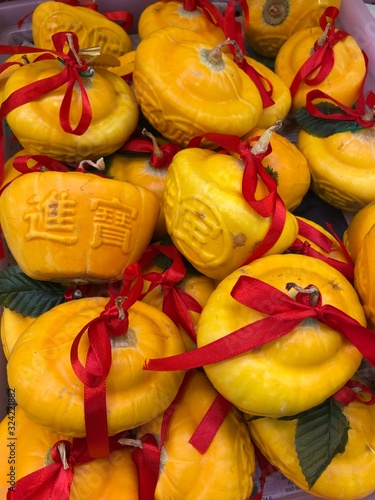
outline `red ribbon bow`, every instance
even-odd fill
[[[292,252],[313,257],[326,262],[338,270],[352,283],[354,279],[354,266],[346,249],[342,242],[334,231],[331,225],[327,223],[328,228],[338,243],[346,259],[346,262],[341,261],[327,256],[312,247],[308,241],[297,238],[295,242],[287,249]],[[298,233],[300,237],[304,237],[313,242],[324,251],[329,254],[332,250],[333,242],[321,231],[298,218],[298,225],[299,229]]]
[[[290,87],[292,98],[295,95],[299,87],[302,82],[310,86],[317,85],[324,81],[331,71],[334,64],[334,53],[333,49],[334,45],[348,35],[344,30],[335,30],[335,21],[339,13],[339,9],[329,5],[325,10],[320,18],[320,25],[323,31],[323,33],[327,28],[326,42],[319,46],[318,41],[314,43],[314,51],[301,67],[297,73]],[[309,75],[316,71],[313,77]],[[329,19],[331,19],[331,23],[329,25]]]
[[[200,142],[204,138],[222,147],[227,151],[238,153],[244,164],[244,170],[242,182],[242,192],[245,199],[250,206],[255,211],[262,217],[267,218],[271,218],[270,226],[264,238],[259,244],[255,250],[243,264],[244,265],[263,255],[269,251],[279,239],[284,227],[286,219],[286,207],[277,191],[277,184],[274,178],[267,172],[261,161],[271,152],[271,144],[264,153],[251,153],[250,143],[259,138],[253,138],[243,143],[239,136],[214,133],[208,133],[201,136],[197,136],[190,141],[187,147],[199,147]],[[262,199],[256,199],[255,195],[259,177],[268,190],[268,194]]]
[[[116,336],[125,335],[128,328],[128,310],[140,297],[143,286],[143,282],[139,264],[135,263],[126,268],[123,275],[123,286],[117,297],[113,294],[102,313],[84,326],[74,339],[71,349],[71,362],[74,372],[84,385],[84,405],[87,445],[90,455],[95,458],[108,458],[109,452],[106,401],[106,379],[111,367],[112,358],[110,336]],[[78,359],[79,342],[87,330],[89,345],[85,365]]]
[[[268,315],[268,316],[243,327],[221,338],[194,350],[177,355],[158,359],[151,359],[145,364],[144,369],[149,370],[184,370],[220,362],[261,346],[293,331],[304,319],[313,318],[342,334],[354,345],[371,364],[375,366],[375,332],[368,329],[344,312],[329,304],[322,305],[320,293],[317,305],[311,305],[309,295],[299,292],[294,299],[285,293],[266,283],[253,277],[243,275],[239,277],[231,292],[231,296],[241,304]]]
[[[181,256],[176,247],[172,245],[152,245],[147,248],[139,262],[140,266],[143,267],[153,261],[159,254],[163,254],[172,260],[171,264],[165,271],[159,272],[152,272],[143,274],[144,280],[150,281],[150,285],[147,291],[142,295],[144,296],[160,284],[164,294],[162,311],[168,315],[177,326],[181,325],[195,343],[196,341],[196,334],[194,324],[188,311],[193,311],[199,313],[202,311],[202,307],[197,300],[180,287],[179,289],[178,285],[186,275],[186,269]]]

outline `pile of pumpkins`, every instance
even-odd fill
[[[364,363],[375,364],[375,313],[373,255],[375,200],[372,93],[363,94],[367,58],[353,37],[336,27],[340,9],[340,0],[314,1],[308,5],[300,0],[230,0],[223,11],[207,0],[162,0],[145,7],[138,21],[139,42],[136,47],[120,20],[128,18],[125,12],[100,13],[95,2],[79,4],[49,0],[39,4],[32,13],[33,46],[18,46],[0,68],[0,120],[5,120],[19,146],[12,158],[1,158],[0,220],[4,252],[8,250],[13,260],[0,274],[1,336],[7,364],[8,385],[14,401],[0,426],[0,441],[5,452],[0,456],[0,490],[2,499],[207,499],[244,500],[263,497],[255,486],[256,464],[267,463],[308,493],[323,498],[356,500],[375,492],[374,397],[368,383],[357,375]],[[353,215],[342,239],[333,231],[295,213],[310,189],[328,204]],[[288,139],[287,124],[299,132],[295,141]],[[267,467],[260,470],[263,487]]]

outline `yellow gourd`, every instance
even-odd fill
[[[71,442],[71,438],[61,433],[54,433],[30,420],[21,408],[18,406],[11,409],[11,413],[0,422],[0,444],[4,450],[0,457],[0,498],[5,498],[9,486],[18,487],[12,483],[53,463],[51,456],[52,447],[61,441]],[[70,492],[70,500],[81,500],[85,498],[99,498],[105,500],[121,497],[122,493],[126,490],[126,499],[133,500],[138,500],[138,480],[137,471],[131,455],[131,448],[126,447],[122,449],[112,451],[107,459],[96,459],[86,463],[79,464],[74,466],[74,474]]]
[[[203,36],[209,45],[214,46],[225,40],[225,36],[221,28],[215,25],[213,20],[209,19],[201,7],[197,6],[192,10],[187,8],[188,3],[183,0],[174,0],[170,1],[161,0],[152,3],[142,10],[138,23],[138,32],[141,39],[145,38],[158,29],[175,26],[193,31]]]
[[[342,411],[349,423],[348,438],[344,451],[336,454],[312,487],[310,489],[301,468],[295,444],[297,420],[283,420],[267,418],[252,419],[248,423],[253,441],[265,457],[291,481],[292,481],[303,490],[316,497],[327,499],[344,500],[364,499],[375,491],[375,456],[374,452],[375,442],[375,405],[366,403],[368,394],[360,391],[359,398],[363,397],[363,400],[356,400],[344,407]],[[311,466],[314,471],[315,452],[311,449]],[[330,428],[326,433],[328,440],[330,435]],[[322,415],[322,426],[326,421]]]
[[[360,246],[354,266],[354,285],[361,299],[365,313],[369,323],[370,328],[375,329],[375,303],[374,286],[375,282],[374,265],[375,224],[371,226],[371,227],[363,238],[361,246]]]
[[[313,0],[307,3],[305,0],[247,0],[249,12],[249,24],[246,33],[246,38],[253,49],[260,54],[269,58],[275,58],[280,48],[288,39],[291,35],[297,31],[314,26],[318,26],[320,17],[327,6],[333,6],[340,8],[341,4],[341,0]]]
[[[6,188],[0,198],[0,217],[5,240],[14,258],[25,274],[39,280],[75,282],[100,282],[121,279],[124,268],[131,263],[137,261],[149,243],[153,233],[160,209],[159,201],[150,191],[130,184],[90,173],[46,171],[27,173],[12,181]]]
[[[53,431],[76,437],[85,437],[84,398],[83,383],[79,380],[73,369],[70,358],[71,347],[75,338],[84,327],[103,312],[108,301],[106,297],[88,297],[58,305],[35,319],[15,344],[8,362],[7,369],[9,386],[14,388],[18,404],[33,421]],[[142,369],[145,359],[155,355],[171,355],[184,352],[185,348],[178,329],[166,314],[138,300],[128,311],[129,317],[129,328],[119,336],[111,337],[112,353],[112,361],[106,381],[106,397],[108,428],[109,436],[138,426],[157,416],[167,408],[177,393],[183,376],[182,371],[157,373],[147,372]],[[88,349],[88,339],[85,335],[80,342],[78,355],[84,360]]]
[[[122,55],[132,50],[133,46],[131,38],[125,30],[115,22],[110,20],[103,14],[93,9],[79,6],[72,6],[63,2],[55,1],[44,1],[35,7],[32,16],[32,31],[33,41],[36,47],[47,49],[54,49],[51,38],[54,33],[65,31],[70,31],[77,34],[81,48],[91,48],[99,45],[102,54],[107,54],[117,57]]]
[[[358,97],[361,86],[366,73],[366,64],[364,56],[355,38],[348,34],[333,45],[334,63],[328,74],[320,83],[308,84],[303,81],[299,84],[294,96],[292,92],[292,110],[298,109],[306,105],[306,94],[313,89],[319,89],[340,102],[350,107],[354,104]],[[290,88],[299,70],[314,52],[314,45],[317,41],[321,46],[330,44],[325,37],[321,27],[314,27],[299,30],[289,37],[281,47],[275,59],[274,71],[284,82]],[[316,76],[316,70],[308,77]],[[339,30],[335,29],[335,34]],[[344,80],[341,75],[345,75]]]
[[[242,161],[231,156],[218,153],[205,149],[192,147],[183,150],[176,154],[167,172],[164,208],[167,230],[175,246],[196,269],[203,274],[217,280],[222,279],[243,264],[250,256],[264,238],[271,225],[271,217],[262,217],[247,203],[242,192],[242,182],[244,166]],[[275,244],[267,251],[271,254],[282,253],[296,238],[298,229],[295,217],[287,211],[285,224]],[[257,182],[256,197],[259,199],[267,192],[263,182]]]
[[[49,82],[65,71],[71,71],[69,61],[66,66],[56,59],[34,61],[36,62],[23,66],[9,76],[4,86],[3,101],[18,92],[27,97],[27,86],[48,79],[40,96],[21,105],[17,104],[6,115],[8,124],[22,146],[31,153],[46,155],[60,161],[74,163],[89,159],[94,160],[114,152],[130,137],[138,124],[139,109],[132,91],[129,86],[121,77],[101,67],[96,67],[92,73],[89,69],[85,72],[82,60],[76,62],[77,68],[82,67],[84,71],[75,73],[83,85],[82,89],[75,85],[72,91],[72,99],[68,119],[61,121],[60,111],[66,108],[67,102],[63,101],[68,87],[63,83],[56,89],[49,88]],[[92,118],[89,122],[88,107],[83,107],[83,88],[87,96]],[[81,117],[88,122],[83,126],[80,121]],[[62,2],[50,2],[58,4]]]
[[[26,329],[34,320],[35,318],[28,316],[23,316],[22,314],[5,307],[1,311],[0,330],[1,338],[4,354],[6,359],[8,360],[14,345],[20,336]]]
[[[353,214],[353,216],[350,220],[348,226],[343,235],[343,242],[354,264],[355,263],[359,253],[363,240],[368,232],[375,223],[375,199],[366,205],[357,212]]]
[[[157,30],[141,41],[137,48],[133,78],[135,96],[145,117],[156,130],[169,140],[184,146],[194,137],[209,132],[233,134],[242,136],[257,124],[263,109],[259,91],[243,70],[239,68],[229,55],[223,54],[220,46],[213,47],[199,35],[190,30],[174,27],[169,27]]]
[[[155,500],[179,500],[183,498],[187,500],[210,500],[214,498],[218,500],[233,500],[249,498],[252,491],[255,466],[254,450],[241,413],[233,407],[221,425],[207,450],[202,454],[194,448],[189,441],[205,413],[218,395],[205,375],[198,371],[194,371],[190,376],[175,407],[168,425],[162,451],[162,457],[158,482],[155,493]],[[140,427],[138,431],[139,437],[149,432],[160,438],[162,418],[158,417]]]
[[[362,355],[354,345],[342,334],[314,318],[309,318],[281,337],[229,359],[204,366],[205,372],[217,390],[240,409],[250,414],[277,417],[296,414],[320,403],[340,388],[356,371],[361,363]],[[358,321],[362,326],[366,326],[366,318],[358,296],[353,287],[340,272],[323,261],[302,255],[284,254],[260,257],[246,266],[241,267],[219,283],[210,296],[200,317],[197,334],[197,346],[202,347],[247,325],[252,325],[269,315],[257,310],[257,303],[253,303],[248,307],[231,296],[231,291],[241,276],[255,278],[294,298],[296,290],[287,291],[287,283],[294,283],[303,288],[314,284],[320,292],[323,304],[330,304]],[[271,306],[273,297],[262,295],[258,296],[266,299]],[[275,333],[282,329],[282,320],[278,321]],[[251,334],[243,333],[245,339]],[[228,349],[231,342],[228,337]],[[256,283],[253,290],[257,292]]]

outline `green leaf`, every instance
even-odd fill
[[[23,273],[19,266],[15,265],[6,268],[0,272],[0,305],[25,316],[36,317],[49,310],[53,307],[61,303],[65,302],[65,288],[58,283],[35,280]]]
[[[322,404],[299,414],[297,424],[295,439],[295,445],[301,468],[310,489],[315,483],[336,455],[344,452],[348,439],[349,422],[343,412],[343,406],[334,399],[330,397]]]
[[[298,125],[305,131],[311,135],[323,138],[328,137],[334,134],[346,131],[353,131],[361,128],[356,122],[343,120],[326,119],[324,118],[316,117],[310,114],[305,107],[303,107],[295,111],[294,118]],[[327,116],[333,113],[346,114],[343,110],[337,106],[327,102],[322,102],[315,105],[319,110]]]

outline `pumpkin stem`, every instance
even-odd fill
[[[75,49],[73,42],[73,38],[71,33],[66,33],[66,35],[69,47],[75,58],[78,65],[80,66],[84,66],[84,64],[79,56],[79,55]]]
[[[122,303],[126,298],[127,297],[121,296],[117,297],[116,297],[115,301],[116,307],[117,307],[119,312],[118,317],[121,321],[122,320],[125,318],[125,312],[123,308]]]
[[[78,168],[79,169],[84,169],[84,165],[89,165],[93,167],[98,169],[100,171],[104,171],[105,169],[105,163],[103,158],[99,158],[96,162],[89,160],[83,160],[79,163]]]
[[[327,24],[323,32],[318,39],[316,43],[320,47],[324,45],[326,43],[329,30],[331,27],[331,23],[327,23]]]
[[[362,120],[367,121],[373,121],[375,116],[375,108],[372,108],[364,114],[361,118]]]
[[[150,138],[153,144],[153,148],[154,148],[153,154],[159,158],[163,158],[165,156],[164,155],[158,144],[157,140],[156,139],[151,133],[146,130],[148,129],[143,128],[142,132],[142,136],[143,135],[149,138]]]
[[[214,64],[217,65],[223,62],[222,53],[222,47],[228,45],[233,45],[236,49],[236,58],[237,56],[238,50],[241,55],[241,52],[236,41],[232,40],[228,38],[224,41],[218,44],[209,51],[208,58],[209,61]],[[242,58],[242,54],[240,57]]]
[[[288,291],[293,288],[299,293],[307,294],[310,295],[310,305],[314,307],[317,303],[320,295],[319,289],[314,285],[313,285],[308,288],[304,288],[292,282],[288,282],[286,285],[287,292]]]
[[[266,152],[273,132],[281,128],[282,124],[282,120],[277,120],[274,125],[265,130],[258,140],[251,149],[251,153],[256,154],[258,154]]]
[[[143,444],[141,440],[139,439],[123,438],[121,438],[117,441],[122,445],[131,446],[141,448],[141,449],[143,448]]]
[[[57,447],[60,455],[64,470],[68,470],[69,469],[69,465],[67,461],[66,447],[64,443],[59,443]]]

